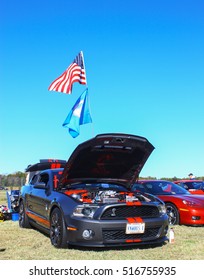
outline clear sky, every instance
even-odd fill
[[[24,171],[27,165],[35,163],[44,158],[67,159],[78,144],[100,133],[113,132],[129,133],[146,137],[154,145],[155,149],[141,172],[141,176],[170,177],[185,177],[191,172],[198,176],[204,176],[203,161],[204,147],[204,0],[128,0],[124,1],[116,0],[101,1],[97,0],[76,1],[66,0],[9,0],[1,0],[0,5],[0,99],[1,103],[0,118],[0,174]],[[74,139],[62,125],[69,112],[80,95],[87,87],[74,83],[72,95],[48,91],[49,84],[62,74],[82,49],[84,55],[93,123],[81,126],[79,136]]]

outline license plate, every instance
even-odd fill
[[[144,233],[145,229],[145,223],[127,223],[126,228],[126,234],[133,234]]]

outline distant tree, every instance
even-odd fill
[[[143,180],[141,179],[146,180],[144,179],[149,180],[156,180],[158,178],[150,176],[149,176],[147,177],[139,177],[140,180]]]
[[[26,174],[22,172],[19,171],[12,174],[4,175],[1,174],[0,177],[0,185],[8,187],[6,186],[20,186],[24,184],[25,182]]]

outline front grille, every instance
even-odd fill
[[[106,241],[116,241],[122,240],[120,241],[140,239],[142,240],[148,238],[156,238],[159,233],[160,227],[156,227],[154,228],[149,228],[145,229],[145,232],[140,234],[125,234],[125,230],[103,230],[102,235],[103,233],[103,240]]]
[[[157,207],[156,206],[140,205],[141,206],[136,205],[132,206],[134,205],[128,206],[129,205],[126,205],[122,206],[116,206],[108,208],[104,211],[101,217],[102,221],[104,219],[123,219],[133,217],[150,218],[155,217],[159,217],[159,211]]]

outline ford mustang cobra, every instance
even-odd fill
[[[132,184],[138,176],[143,166],[154,148],[146,138],[132,135],[120,134],[101,134],[79,145],[75,150],[67,162],[64,168],[58,168],[42,170],[36,173],[26,185],[21,188],[19,199],[19,225],[24,228],[33,226],[49,234],[52,245],[58,248],[63,248],[72,245],[95,247],[116,246],[131,246],[139,244],[147,244],[162,243],[167,240],[168,220],[164,203],[159,199],[151,195],[144,195],[140,193],[134,193],[129,190]]]

